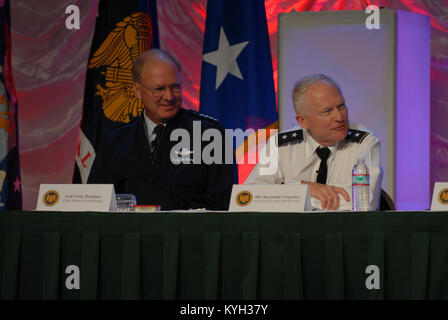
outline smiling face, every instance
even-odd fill
[[[140,76],[140,82],[134,82],[134,90],[136,95],[142,102],[144,106],[146,116],[156,124],[161,124],[165,123],[172,118],[176,116],[180,108],[182,100],[180,93],[176,94],[169,87],[176,83],[180,83],[180,77],[179,72],[174,62],[165,57],[155,56],[147,59],[144,64]],[[164,93],[160,97],[154,96],[154,88],[162,88],[166,86]]]
[[[303,99],[303,106],[300,113],[296,115],[296,119],[301,126],[308,131],[315,141],[324,146],[333,146],[338,142],[346,137],[348,130],[348,111],[343,97],[337,88],[326,82],[322,81],[318,81],[310,85],[307,90]]]

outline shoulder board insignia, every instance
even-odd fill
[[[303,131],[304,130],[300,129],[299,130],[283,132],[278,134],[278,146],[284,146],[290,144],[303,142]]]
[[[353,129],[349,129],[347,135],[345,139],[350,142],[361,143],[369,134],[369,132],[358,130]]]
[[[206,114],[200,113],[196,111],[192,110],[191,109],[192,114],[193,114],[198,117],[205,118],[212,121],[216,122],[220,121],[218,119]]]

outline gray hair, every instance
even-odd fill
[[[292,99],[294,107],[296,114],[303,112],[304,104],[304,98],[306,93],[308,89],[313,83],[320,82],[325,82],[333,86],[338,89],[342,96],[342,92],[337,82],[331,78],[323,74],[314,74],[312,75],[303,77],[296,82],[292,91]]]
[[[180,74],[181,70],[180,65],[177,59],[168,52],[164,50],[160,49],[151,49],[146,51],[145,51],[137,58],[133,64],[132,72],[133,82],[137,82],[141,81],[141,73],[143,68],[146,61],[154,58],[158,58],[161,60],[171,60],[175,65]]]

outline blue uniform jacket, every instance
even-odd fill
[[[170,141],[170,136],[173,130],[180,128],[186,129],[190,135],[190,150],[193,150],[193,121],[200,121],[201,133],[210,128],[218,129],[221,133],[224,141],[224,128],[217,121],[190,110],[181,109],[176,117],[167,123],[153,160],[146,132],[143,113],[130,123],[110,129],[101,141],[89,176],[88,183],[114,183],[115,193],[130,193],[136,196],[137,204],[158,204],[164,210],[205,208],[209,210],[227,210],[229,203],[234,177],[237,173],[235,161],[231,164],[225,164],[222,158],[222,164],[207,164],[203,161],[199,164],[186,163],[174,164],[170,158],[170,151],[180,140]],[[201,142],[201,149],[211,142]],[[224,143],[222,143],[223,157],[225,156]]]

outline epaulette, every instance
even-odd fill
[[[292,131],[282,132],[278,134],[278,147],[290,144],[299,143],[303,141],[303,129],[299,129],[299,130]]]
[[[369,132],[353,129],[349,129],[347,135],[345,139],[350,142],[362,143],[362,142],[369,134]]]
[[[198,111],[190,110],[192,114],[196,116],[201,118],[205,118],[212,121],[217,122],[219,122],[219,120],[209,115],[197,112]]]

